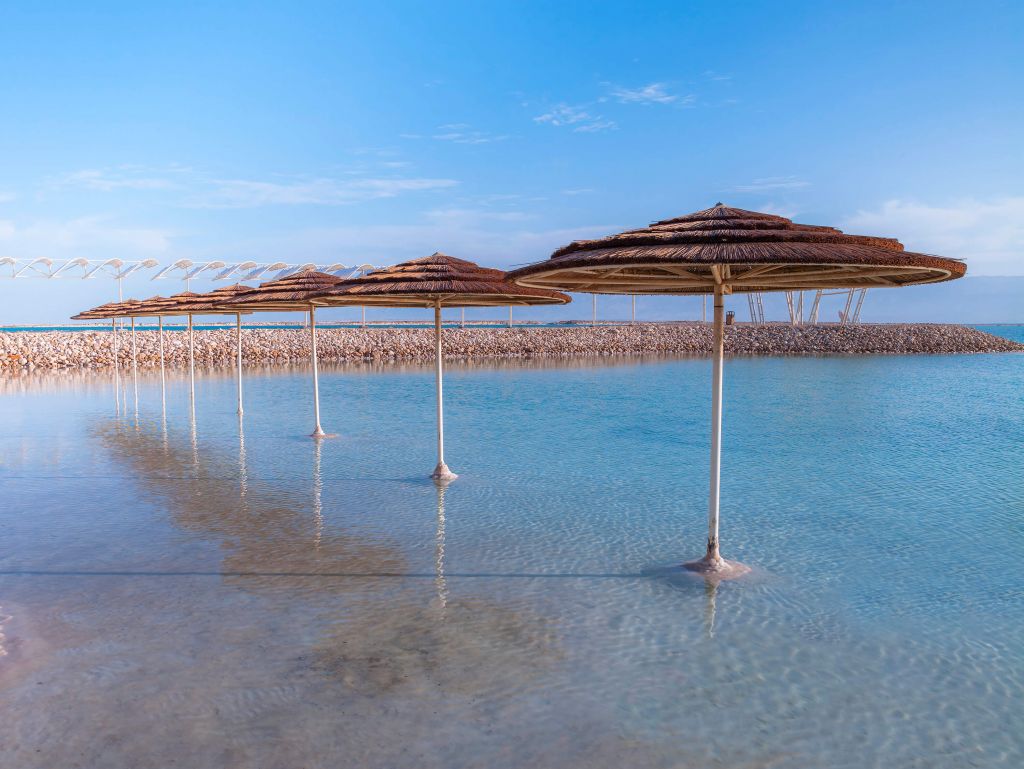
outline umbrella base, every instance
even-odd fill
[[[444,462],[440,462],[431,475],[432,479],[440,481],[450,481],[458,478],[457,474],[453,473]]]
[[[318,428],[308,436],[315,439],[328,438],[332,438],[337,437],[337,434],[326,433],[322,429]]]
[[[710,580],[718,581],[735,579],[750,573],[752,568],[741,563],[720,558],[710,558],[706,556],[701,559],[683,564],[683,568],[697,575],[702,576]]]

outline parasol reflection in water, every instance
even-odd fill
[[[705,481],[707,364],[704,360],[452,366],[453,429],[465,451],[463,480],[444,489],[414,475],[434,449],[420,396],[432,381],[430,368],[330,366],[324,373],[324,393],[345,392],[347,441],[308,442],[305,409],[265,408],[269,394],[286,405],[308,396],[308,367],[248,372],[245,432],[238,430],[233,371],[204,373],[194,436],[185,399],[171,398],[165,431],[157,378],[141,377],[139,423],[109,414],[109,378],[73,373],[27,375],[0,382],[1,509],[0,594],[8,654],[0,663],[2,763],[26,769],[76,765],[162,769],[174,762],[192,769],[261,766],[517,769],[540,766],[658,769],[728,767],[1015,766],[1020,755],[1021,612],[1014,590],[1020,543],[988,534],[1014,526],[1024,425],[1019,418],[1017,356],[925,356],[919,357],[732,360],[730,465],[758,469],[734,475],[727,494],[737,521],[731,547],[740,559],[764,564],[768,576],[713,585],[678,568],[650,572],[651,564],[674,564],[680,542],[701,537],[701,498],[678,510],[685,491]],[[645,456],[624,479],[622,456]],[[1000,430],[960,429],[971,417]],[[670,425],[657,407],[677,400]],[[849,477],[850,456],[860,457],[858,478]],[[984,377],[985,397],[973,397],[973,383]],[[599,415],[616,412],[614,430]]]

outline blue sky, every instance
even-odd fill
[[[862,233],[898,237],[910,248],[966,258],[973,275],[1024,275],[1024,6],[1019,3],[706,3],[297,3],[7,3],[0,5],[0,256],[311,261],[390,263],[440,250],[501,268],[533,261],[574,238],[599,235],[723,202]],[[110,298],[111,284],[0,280],[0,323],[60,321],[72,311]],[[128,294],[170,293],[180,286],[132,278]],[[587,316],[581,305],[565,314]]]

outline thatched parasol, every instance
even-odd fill
[[[134,399],[136,416],[138,416],[138,377],[136,331],[135,322],[136,315],[132,312],[142,306],[142,302],[135,299],[127,299],[120,303],[114,312],[115,317],[130,317],[133,384]]]
[[[322,428],[320,420],[319,392],[315,308],[309,299],[311,295],[324,291],[340,283],[342,279],[336,276],[313,270],[306,270],[275,280],[266,282],[255,288],[250,288],[232,297],[218,302],[217,306],[228,309],[242,309],[250,311],[303,311],[308,313],[309,320],[313,381],[314,415],[315,426],[311,437],[319,438],[329,436]]]
[[[71,317],[72,320],[91,320],[110,319],[112,332],[112,356],[114,373],[115,395],[116,408],[119,414],[121,401],[120,394],[119,355],[119,343],[116,316],[116,311],[120,306],[121,302],[109,302],[78,314]]]
[[[160,367],[162,412],[166,418],[166,383],[164,333],[162,315],[157,314],[158,324],[158,336]],[[135,317],[151,317],[150,309],[162,306],[171,300],[161,296],[155,296],[138,303],[138,307],[134,307]]]
[[[244,413],[243,404],[242,379],[243,359],[241,321],[242,311],[238,309],[225,309],[220,305],[224,302],[249,291],[251,287],[240,284],[234,284],[195,296],[191,301],[186,300],[180,303],[177,309],[189,313],[190,325],[190,335],[192,313],[199,314],[233,314],[236,318],[236,353],[237,413],[240,417]]]
[[[236,315],[236,325],[238,413],[243,414],[242,395],[241,313],[238,309],[225,310],[218,307],[219,302],[248,290],[247,286],[236,284],[202,294],[188,291],[179,293],[167,298],[157,296],[134,304],[125,314],[130,314],[134,317],[157,317],[160,345],[162,387],[165,387],[164,360],[163,316],[187,316],[189,339],[190,395],[194,408],[194,328],[193,315],[200,314]]]
[[[120,307],[121,302],[109,302],[78,314],[71,317],[72,320],[85,320],[108,319],[114,317],[116,309]]]
[[[830,227],[795,224],[784,217],[727,207],[720,203],[710,209],[654,223],[649,227],[594,240],[576,241],[556,251],[548,260],[510,272],[510,279],[523,286],[613,294],[714,294],[714,347],[709,528],[706,556],[686,567],[716,578],[732,577],[748,571],[747,567],[723,560],[719,552],[719,509],[724,295],[733,293],[824,288],[881,288],[940,282],[962,277],[967,267],[959,260],[909,252],[895,239],[849,235]]]
[[[442,334],[441,311],[443,307],[459,307],[558,304],[571,302],[570,296],[549,290],[518,287],[508,282],[504,272],[440,253],[409,261],[355,278],[342,280],[333,288],[312,298],[317,305],[371,305],[393,307],[416,307],[433,308],[435,325],[435,364],[437,411],[438,463],[432,475],[435,480],[448,481],[456,478],[444,461],[442,362]]]

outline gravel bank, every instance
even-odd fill
[[[914,354],[1024,351],[1024,345],[963,326],[942,324],[865,324],[852,326],[771,324],[762,326],[738,325],[726,329],[726,352],[737,355]],[[711,326],[697,323],[556,328],[446,328],[444,345],[448,357],[477,359],[494,358],[609,356],[664,354],[707,356],[711,348]],[[113,336],[110,332],[52,332],[0,333],[0,371],[16,369],[110,368]],[[318,334],[318,350],[323,361],[410,361],[432,359],[432,329],[321,329]],[[272,364],[309,359],[309,338],[307,330],[254,329],[243,331],[244,358],[248,364]],[[197,366],[232,364],[235,350],[234,330],[196,331]],[[169,366],[188,366],[188,337],[183,331],[165,331],[166,360]],[[156,331],[137,332],[138,363],[141,367],[159,366],[158,336]],[[121,334],[120,359],[123,365],[131,361],[130,333]]]

